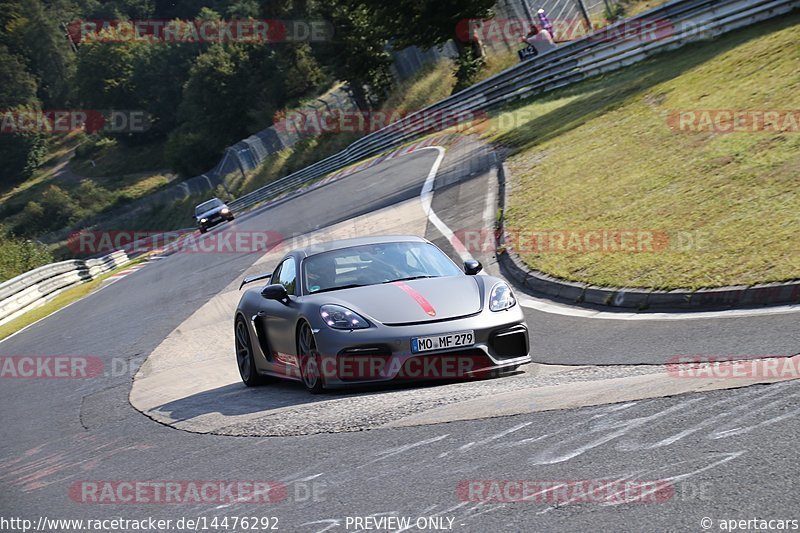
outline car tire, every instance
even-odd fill
[[[318,394],[324,392],[324,377],[321,372],[320,359],[312,329],[308,322],[303,322],[298,330],[297,341],[299,363],[301,380],[308,391],[313,394]]]
[[[249,387],[261,385],[266,382],[266,379],[258,373],[255,363],[251,339],[247,325],[243,316],[238,316],[235,322],[234,329],[234,335],[237,366],[239,370],[240,376],[244,384]]]
[[[201,234],[205,234],[208,231],[207,228],[203,227],[200,227],[199,230]]]

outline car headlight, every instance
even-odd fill
[[[200,222],[203,223],[207,222],[207,219],[206,218],[202,218],[201,217]]]
[[[227,208],[223,208],[222,210],[221,208],[221,213],[223,214],[227,214],[231,211]]]
[[[490,311],[499,311],[511,308],[516,304],[516,300],[509,286],[505,283],[497,283],[492,289],[490,295]]]
[[[320,307],[320,312],[321,316],[327,325],[334,329],[363,329],[369,327],[369,322],[358,314],[343,306],[332,304],[327,304]]]

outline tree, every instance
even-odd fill
[[[389,36],[387,30],[380,22],[376,11],[368,4],[360,0],[326,0],[314,5],[314,12],[331,23],[334,29],[333,41],[317,44],[315,48],[315,52],[320,61],[331,70],[336,78],[348,82],[356,103],[360,109],[365,110],[371,108],[370,95],[380,100],[387,95],[393,81],[390,70],[392,59],[387,49]]]
[[[9,131],[0,133],[0,187],[5,190],[27,179],[41,163],[46,152],[47,144],[45,134],[41,132],[15,133]],[[37,84],[35,78],[27,69],[22,59],[10,53],[7,47],[0,44],[0,107],[0,120],[7,115],[12,123],[16,122],[16,112],[26,110],[38,110],[40,106],[37,96]]]
[[[183,96],[183,88],[189,78],[194,60],[207,45],[196,43],[174,43],[166,46],[155,44],[149,46],[140,54],[136,56],[130,81],[137,96],[136,105],[147,112],[151,120],[151,127],[142,140],[161,142],[179,123],[178,112]]]
[[[80,105],[95,109],[137,109],[139,105],[139,96],[134,81],[134,76],[137,69],[147,65],[150,43],[134,40],[111,42],[100,41],[86,41],[79,46],[77,72],[75,83],[76,95]]]
[[[36,79],[27,69],[23,59],[16,55],[12,54],[6,46],[0,44],[0,109],[6,109],[19,106],[38,106]]]
[[[251,95],[247,93],[247,74],[242,67],[248,57],[244,46],[216,44],[196,59],[185,87],[179,113],[180,126],[171,133],[166,152],[167,159],[174,168],[186,176],[208,170],[209,164],[217,159],[227,145],[246,136],[248,132],[245,118],[249,107]]]
[[[5,44],[13,54],[23,58],[28,69],[38,80],[37,89],[39,98],[45,107],[51,108],[63,107],[67,105],[70,91],[69,82],[74,71],[74,54],[59,20],[69,20],[73,12],[63,2],[50,2],[47,7],[39,0],[33,0],[24,2],[3,1],[0,5],[0,23],[4,26],[0,43]]]
[[[379,0],[365,0],[382,23],[395,38],[392,42],[395,49],[415,45],[425,49],[443,45],[453,39],[459,51],[459,67],[456,72],[461,78],[456,81],[462,85],[469,82],[464,77],[474,70],[469,64],[475,61],[482,62],[482,51],[478,42],[469,43],[457,34],[457,28],[463,27],[465,21],[486,19],[492,17],[495,0],[396,0],[390,3]]]

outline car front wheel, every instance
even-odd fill
[[[303,383],[307,390],[313,394],[318,394],[322,392],[324,388],[324,379],[321,371],[319,354],[313,332],[309,324],[305,321],[301,326],[298,332],[298,349],[300,368],[300,372]]]

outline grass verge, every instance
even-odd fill
[[[714,41],[690,45],[612,74],[551,93],[495,116],[489,139],[510,149],[508,163],[513,178],[506,215],[506,227],[520,231],[643,229],[664,232],[670,239],[666,250],[649,253],[586,253],[584,248],[559,252],[530,251],[519,254],[528,266],[564,279],[606,286],[654,287],[663,289],[709,287],[800,279],[800,254],[798,250],[800,190],[800,135],[796,132],[750,132],[728,133],[678,131],[668,126],[668,116],[675,111],[730,110],[798,110],[800,46],[800,13],[794,13],[725,35]]]

